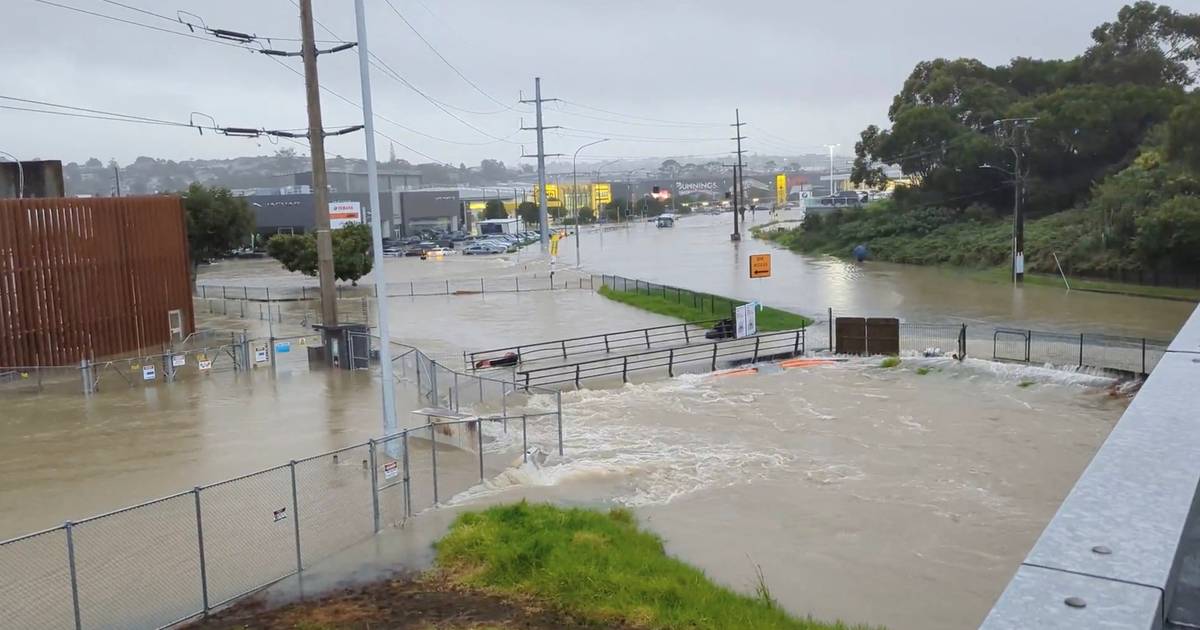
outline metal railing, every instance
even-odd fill
[[[629,373],[655,369],[666,369],[668,376],[675,376],[676,368],[692,365],[715,371],[720,366],[799,356],[805,353],[805,330],[799,329],[726,340],[713,341],[675,348],[644,351],[620,356],[594,359],[560,365],[517,371],[518,381],[525,387],[546,386],[571,382],[578,387],[585,380],[620,376],[623,382],[628,382]]]
[[[464,362],[467,368],[474,371],[481,362],[499,359],[515,354],[519,364],[526,365],[539,362],[566,360],[589,355],[602,355],[632,349],[651,349],[656,347],[686,345],[696,341],[703,341],[709,326],[719,320],[705,320],[596,334],[464,353]]]
[[[549,274],[530,274],[523,276],[465,278],[387,283],[387,293],[389,297],[414,297],[465,294],[503,293],[594,288],[590,277],[568,278],[559,277],[553,280]],[[275,302],[320,300],[319,286],[263,287],[197,284],[192,296],[203,299],[260,302]],[[347,286],[341,285],[336,288],[338,299],[349,299],[378,296],[373,285]]]
[[[672,286],[614,275],[592,276],[591,286],[596,287],[595,279],[600,278],[599,285],[618,291],[649,295],[657,295],[681,304],[689,304],[694,308],[711,313],[718,318],[733,317],[735,308],[747,302],[703,292],[699,292]]]
[[[394,343],[397,398],[416,407],[435,406],[413,412],[430,420],[385,436],[283,464],[9,540],[0,541],[0,604],[6,628],[159,628],[195,618],[240,597],[312,568],[315,564],[481,482],[489,472],[510,467],[518,447],[526,459],[535,451],[563,453],[561,394],[446,368],[416,349]]]
[[[1153,339],[1084,333],[1075,334],[1005,328],[998,328],[993,331],[992,344],[992,358],[996,360],[1049,364],[1060,367],[1070,366],[1099,368],[1141,375],[1149,374],[1165,354],[1169,343]]]

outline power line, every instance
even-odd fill
[[[181,24],[188,27],[190,32],[197,28],[216,36],[221,37],[218,33],[229,33],[221,29],[210,28],[200,16],[182,11],[173,17],[114,0],[98,0],[108,4],[146,15],[154,17],[177,24]],[[301,41],[300,38],[288,37],[276,37],[253,34],[247,36],[255,40],[280,41]],[[183,19],[182,15],[189,15],[201,20],[201,24],[195,25]],[[323,40],[315,40],[319,43],[348,43],[343,41]]]
[[[560,99],[565,103],[572,106],[626,118],[680,126],[706,127],[713,128],[722,128],[727,125],[715,123],[705,123],[678,121],[631,115],[581,104],[564,99]]]
[[[503,110],[492,113],[501,113],[501,111],[520,111],[508,104],[502,102],[480,87],[453,64],[446,59],[438,49],[421,34],[393,4],[390,0],[384,0],[385,3],[414,34],[448,67],[465,82],[478,92],[490,100],[503,108]]]
[[[728,138],[689,138],[644,136],[628,134],[611,133],[606,131],[601,131],[562,126],[561,129],[587,134],[596,134],[596,137],[605,137],[636,142],[707,142],[726,141]],[[564,136],[585,138],[590,136],[581,135],[563,134],[558,134]]]
[[[202,36],[164,28],[144,23],[84,9],[47,0],[31,0],[41,4],[84,14],[151,30],[220,45],[250,51],[254,50],[243,45],[230,42],[217,40]]]

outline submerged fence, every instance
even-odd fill
[[[401,282],[388,282],[387,287],[388,297],[414,297],[465,294],[505,293],[594,288],[591,277],[567,278],[565,273],[553,278],[547,273],[488,278],[483,277]],[[264,302],[318,300],[321,296],[319,286],[263,287],[200,284],[195,287],[194,297],[209,300],[239,300]],[[336,291],[337,299],[346,299],[378,296],[374,284],[356,286],[337,286]]]
[[[318,562],[481,482],[490,471],[497,472],[527,458],[562,452],[562,402],[558,392],[526,388],[498,379],[456,372],[437,363],[419,350],[393,343],[398,405],[407,405],[421,421],[396,433],[143,503],[6,541],[0,542],[0,607],[6,628],[160,628],[200,616],[237,598],[312,568]],[[367,357],[375,356],[372,339],[361,345]]]

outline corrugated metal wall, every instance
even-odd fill
[[[86,358],[120,355],[163,344],[171,340],[167,312],[180,309],[185,336],[194,330],[184,212],[179,197],[0,199],[0,367],[70,365]]]

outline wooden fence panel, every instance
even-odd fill
[[[181,202],[176,196],[112,198],[0,199],[0,367],[72,365],[83,359],[136,353],[170,343],[168,312],[177,308],[183,314],[184,335],[194,331],[185,222]]]

